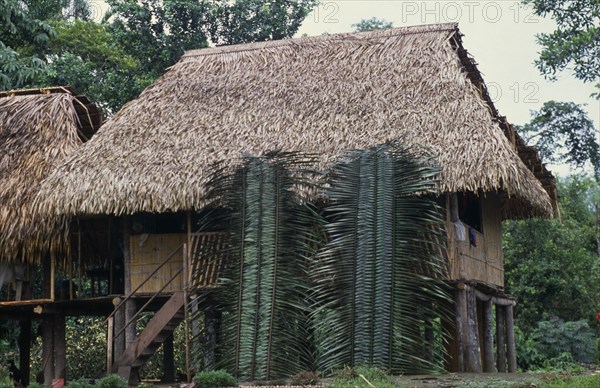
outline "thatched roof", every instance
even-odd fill
[[[5,261],[23,260],[32,261],[39,259],[40,253],[57,249],[64,240],[59,237],[65,233],[65,217],[49,217],[39,218],[35,216],[32,204],[41,182],[64,158],[82,145],[84,140],[88,139],[100,125],[101,117],[95,106],[82,96],[76,96],[69,88],[49,88],[43,89],[0,92],[0,260]]]
[[[501,121],[486,93],[475,65],[463,49],[457,27],[454,23],[358,33],[313,37],[212,48],[190,51],[162,77],[103,126],[95,137],[74,154],[44,182],[42,207],[51,212],[70,214],[130,214],[141,211],[156,212],[187,210],[201,207],[209,165],[218,160],[236,162],[242,154],[260,155],[272,150],[303,151],[320,155],[324,168],[349,150],[364,148],[394,139],[427,146],[443,167],[441,191],[501,190],[511,198],[506,209],[506,216],[533,214],[549,216],[552,211],[550,198],[534,175],[522,161],[503,130]]]

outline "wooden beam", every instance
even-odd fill
[[[508,373],[514,373],[517,371],[516,354],[516,349],[514,333],[514,329],[513,306],[511,305],[505,307],[507,342]]]
[[[484,364],[483,371],[487,373],[491,373],[495,372],[495,365],[493,343],[492,305],[492,301],[482,301],[483,335],[483,356]]]
[[[501,305],[496,305],[496,338],[497,360],[497,366],[498,372],[502,373],[506,373],[506,353],[505,330],[505,307]]]

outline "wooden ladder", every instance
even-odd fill
[[[127,347],[121,356],[112,364],[112,372],[118,374],[126,380],[129,385],[137,385],[138,371],[144,364],[158,349],[165,340],[171,335],[177,327],[184,319],[184,310],[185,296],[183,291],[174,293],[166,303],[155,314],[148,324],[131,345]]]

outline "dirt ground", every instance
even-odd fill
[[[533,388],[538,387],[542,383],[551,381],[561,377],[565,378],[569,376],[556,373],[491,373],[487,374],[483,373],[451,373],[440,375],[414,375],[398,376],[394,377],[399,387],[418,388],[477,388],[481,387],[490,388]],[[307,386],[282,386],[267,387],[263,386],[259,388],[307,388]],[[318,387],[328,386],[331,382],[325,378]],[[600,374],[600,371],[588,371],[584,374]]]

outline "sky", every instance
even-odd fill
[[[297,34],[311,36],[353,31],[352,23],[373,17],[382,18],[393,23],[394,27],[439,23],[458,22],[460,31],[464,34],[463,45],[475,59],[482,74],[494,103],[502,116],[507,116],[508,121],[514,124],[521,125],[529,121],[531,111],[540,109],[544,102],[552,100],[587,104],[588,115],[595,123],[596,128],[600,128],[600,101],[589,96],[596,90],[592,84],[585,84],[573,77],[569,70],[560,74],[557,81],[548,81],[542,77],[533,63],[540,49],[536,42],[535,34],[542,32],[552,32],[556,24],[550,19],[544,19],[533,14],[532,9],[514,0],[476,1],[428,0],[412,1],[390,0],[322,0],[306,19]],[[96,0],[91,3],[94,18],[99,19],[107,11],[104,1]],[[563,175],[569,172],[566,166],[548,166],[553,170]]]

